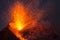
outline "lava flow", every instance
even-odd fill
[[[34,24],[33,19],[32,21],[31,17],[28,16],[26,11],[23,5],[18,2],[16,3],[15,3],[13,7],[12,7],[10,12],[11,14],[11,20],[13,20],[9,23],[10,27],[9,29],[21,40],[25,40],[22,36],[21,38],[21,34],[18,32],[25,29],[25,27],[30,25],[30,26]]]

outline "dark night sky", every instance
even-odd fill
[[[0,0],[0,29],[1,29],[7,25],[8,23],[7,19],[8,13],[4,13],[7,11],[8,7],[8,1],[7,0],[3,1],[5,0]]]
[[[44,9],[48,9],[50,7],[46,6],[46,4],[50,4],[52,6],[53,4],[54,12],[52,12],[50,10],[51,14],[48,14],[49,15],[49,18],[53,25],[58,24],[56,25],[57,28],[60,28],[60,27],[59,27],[60,25],[59,24],[60,24],[60,19],[59,18],[60,18],[59,10],[60,6],[59,6],[59,2],[55,0],[42,0],[42,2],[40,2],[40,7]],[[0,0],[0,29],[1,29],[7,26],[10,21],[9,12],[8,12],[9,6],[14,3],[14,0],[13,1],[12,0]],[[24,4],[29,2],[26,0],[26,1],[23,0]],[[54,28],[55,26],[53,27]],[[41,1],[41,0],[40,0]],[[53,13],[53,14],[52,13]],[[52,14],[52,15],[51,14]]]
[[[11,0],[0,0],[0,30],[5,27],[6,27],[6,24],[7,26],[10,21],[9,13],[8,8],[9,10],[9,5],[13,3],[13,1]]]

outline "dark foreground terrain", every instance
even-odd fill
[[[22,32],[21,32],[23,36],[22,37],[26,38],[28,40],[60,40],[60,38],[58,34],[57,36],[54,32],[50,31],[52,32],[49,31],[49,33],[47,30],[43,31],[39,31],[39,27],[38,29],[36,28],[30,28],[32,29],[28,29]],[[0,32],[0,40],[19,40],[8,28],[7,26],[6,28],[5,28],[1,31]],[[47,32],[48,32],[48,33],[47,34]]]

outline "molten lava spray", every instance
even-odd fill
[[[12,18],[13,24],[12,25],[18,30],[22,30],[23,29],[25,25],[24,26],[24,21],[26,16],[24,8],[21,4],[17,3],[18,4],[15,4],[14,8],[12,10]],[[27,18],[26,17],[26,19],[27,19]]]
[[[17,2],[13,7],[11,11],[11,13],[12,23],[9,24],[18,30],[22,30],[27,24],[26,22],[30,22],[28,21],[32,19],[29,17],[28,16],[26,13],[25,8],[22,6],[23,5]]]
[[[11,19],[12,20],[11,23],[9,24],[10,26],[10,30],[13,31],[13,32],[18,38],[20,38],[20,40],[26,40],[21,37],[21,34],[18,32],[24,29],[27,25],[30,25],[30,26],[34,24],[33,20],[31,19],[31,17],[28,16],[27,13],[23,5],[18,2],[14,4],[13,7],[11,8],[11,12],[10,13],[11,13]],[[30,25],[30,24],[32,24]]]

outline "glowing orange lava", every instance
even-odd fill
[[[24,8],[20,3],[16,3],[14,7],[13,5],[11,16],[12,14],[11,18],[12,16],[12,23],[9,24],[18,30],[22,30],[26,25],[25,22],[29,20],[31,18],[28,18],[27,14],[26,16],[26,12]]]
[[[30,26],[34,24],[33,20],[31,20],[31,18],[27,14],[26,10],[25,10],[24,6],[18,2],[13,5],[13,7],[11,8],[11,12],[10,13],[11,13],[11,19],[12,21],[9,24],[10,25],[10,29],[17,37],[20,38],[20,40],[24,40],[23,37],[21,37],[21,34],[18,32],[24,29],[27,25],[30,25]],[[30,25],[30,24],[32,24]]]

